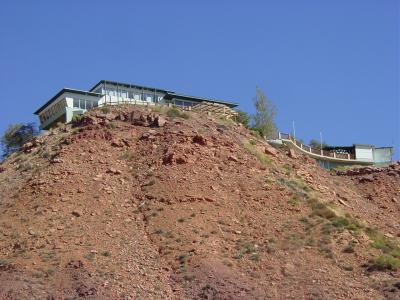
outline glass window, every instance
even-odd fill
[[[121,97],[124,98],[128,98],[128,92],[125,90],[121,89],[120,92]]]
[[[73,102],[73,107],[75,108],[79,108],[79,99],[75,99],[74,97]]]
[[[151,94],[145,93],[144,96],[145,101],[151,102],[152,100],[153,102],[153,95]]]
[[[85,100],[81,99],[79,99],[79,108],[84,109],[85,109]]]
[[[111,96],[116,96],[116,90],[112,88],[109,88],[107,92],[108,95]]]

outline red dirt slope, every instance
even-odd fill
[[[358,175],[336,175],[320,168],[311,160],[302,156],[290,158],[285,148],[274,149],[255,138],[244,128],[230,121],[214,119],[200,114],[175,114],[128,106],[113,108],[112,112],[94,110],[71,125],[63,125],[24,147],[24,151],[12,155],[0,167],[0,299],[371,299],[400,298],[400,272],[396,264],[400,254],[398,243],[400,232],[399,166],[391,166],[396,175],[389,175],[382,171],[376,179],[360,182]]]

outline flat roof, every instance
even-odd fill
[[[37,115],[42,111],[49,105],[53,102],[60,96],[64,93],[68,92],[82,95],[87,95],[101,97],[102,95],[102,94],[86,91],[68,88],[64,88],[60,91],[43,105],[36,111],[33,113]]]
[[[172,91],[167,90],[163,89],[145,86],[133,84],[119,82],[106,80],[100,80],[99,82],[92,87],[89,91],[93,92],[92,91],[98,86],[101,84],[106,84],[117,85],[127,87],[132,87],[141,89],[145,89],[154,91],[155,90],[167,93]]]

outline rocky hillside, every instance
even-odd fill
[[[282,148],[272,148],[256,138],[249,131],[237,124],[199,114],[147,109],[129,106],[97,109],[67,125],[63,125],[27,144],[22,151],[9,157],[0,167],[0,299],[400,299],[400,164],[378,169],[372,168],[333,172],[321,169],[312,160]]]

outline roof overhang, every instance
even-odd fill
[[[167,93],[164,97],[165,99],[170,100],[175,99],[192,101],[199,102],[203,102],[203,101],[221,104],[225,105],[231,108],[237,107],[238,105],[237,103],[220,100],[209,98],[207,98],[192,96],[182,94],[172,93]]]
[[[64,88],[60,91],[43,105],[36,111],[33,113],[37,115],[56,100],[62,95],[65,93],[71,93],[81,95],[86,95],[98,97],[102,97],[103,95],[99,93],[96,93],[88,91],[84,91],[75,89],[68,88]]]
[[[173,92],[168,90],[151,87],[138,85],[125,83],[113,81],[105,80],[100,80],[99,82],[92,87],[89,91],[94,91],[99,85],[103,84],[107,85],[107,84],[111,85],[115,85],[128,88],[144,89],[152,91],[156,90],[157,91],[166,93]]]

